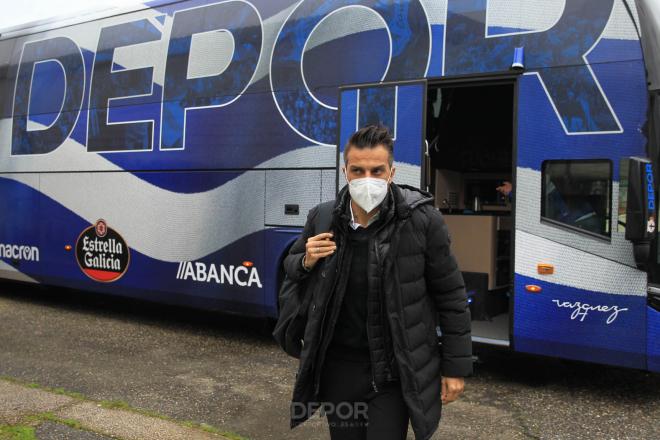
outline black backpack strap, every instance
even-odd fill
[[[314,235],[329,231],[332,224],[332,215],[334,208],[334,201],[328,201],[318,205],[318,213],[315,219],[314,226]],[[312,295],[306,295],[302,300],[300,312],[302,316],[306,316],[311,300]]]
[[[328,201],[318,205],[318,213],[315,220],[314,229],[314,235],[329,231],[332,224],[332,216],[334,208],[334,201]]]

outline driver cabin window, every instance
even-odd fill
[[[611,237],[612,171],[612,163],[608,160],[553,160],[543,162],[542,171],[542,219],[580,230],[590,234],[607,237]]]

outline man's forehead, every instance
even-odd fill
[[[372,166],[387,165],[389,162],[389,152],[384,146],[380,145],[372,148],[365,148],[359,149],[355,147],[351,147],[347,152],[347,160],[349,165]]]

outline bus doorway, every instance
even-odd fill
[[[504,346],[510,345],[510,310],[513,293],[513,206],[515,198],[514,173],[514,82],[503,82],[480,84],[453,83],[428,86],[426,135],[429,146],[427,177],[429,190],[434,194],[437,208],[442,212],[450,233],[452,249],[464,277],[472,314],[472,333],[474,341]]]

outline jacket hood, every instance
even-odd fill
[[[400,209],[406,209],[411,211],[424,204],[433,203],[434,199],[433,195],[426,191],[404,184],[395,184],[394,186],[399,190],[401,198],[400,204],[403,205]]]

